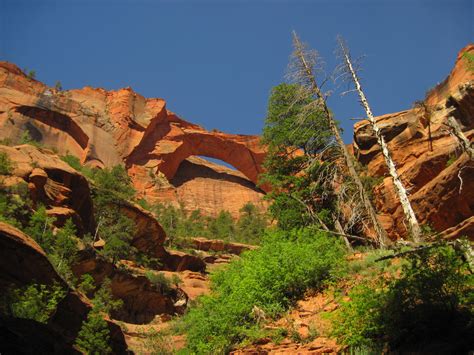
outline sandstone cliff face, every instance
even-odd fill
[[[215,131],[209,132],[201,127],[185,121],[166,109],[166,102],[160,98],[146,99],[129,88],[112,91],[87,87],[82,89],[59,92],[35,80],[28,79],[14,64],[0,61],[0,139],[11,139],[15,144],[26,129],[31,137],[48,147],[54,147],[61,154],[69,153],[78,156],[84,164],[101,167],[125,163],[134,184],[140,195],[153,202],[168,196],[172,202],[182,197],[180,192],[167,182],[176,175],[182,161],[191,156],[202,155],[226,161],[244,174],[246,180],[256,183],[265,152],[260,145],[258,136],[233,135]],[[234,216],[247,200],[238,200],[247,198],[258,199],[253,186],[247,190],[240,187],[241,194],[234,194],[234,206],[229,206]],[[203,188],[199,198],[211,191],[216,200],[226,200],[229,196],[218,191],[219,183],[209,178],[217,189]],[[192,206],[203,204],[203,211],[216,211],[216,207],[211,205],[212,201],[198,200]],[[185,202],[190,202],[188,191],[184,197]],[[219,191],[229,191],[225,184]]]
[[[403,181],[410,193],[409,197],[420,223],[429,225],[439,232],[446,231],[445,236],[452,238],[464,235],[474,239],[474,162],[461,150],[457,139],[451,134],[446,124],[447,117],[454,116],[461,125],[464,135],[472,142],[474,135],[474,73],[468,69],[463,53],[474,53],[474,45],[469,45],[460,52],[454,68],[448,78],[429,93],[425,101],[426,109],[418,108],[377,117],[377,121],[381,127]],[[375,187],[375,202],[385,227],[393,239],[407,236],[407,232],[401,207],[396,196],[391,179],[386,172],[383,156],[367,121],[361,121],[355,125],[354,138],[354,151],[361,164],[367,165],[369,175],[376,177],[383,177],[383,183]]]
[[[23,183],[27,184],[30,196],[35,204],[43,204],[47,209],[47,214],[56,218],[56,226],[61,227],[68,218],[72,218],[78,230],[80,236],[85,233],[94,234],[96,230],[89,181],[81,174],[72,168],[51,151],[29,145],[11,147],[0,145],[0,153],[5,153],[13,163],[13,170],[11,176],[0,176],[0,183],[7,186]],[[132,245],[150,257],[159,258],[163,264],[164,269],[172,271],[191,270],[200,272],[205,270],[205,264],[197,257],[183,253],[165,251],[164,244],[166,235],[163,229],[152,213],[129,201],[120,201],[120,211],[135,223],[135,233],[132,239]]]
[[[253,204],[262,211],[265,211],[268,206],[268,202],[263,200],[264,192],[259,189],[240,172],[208,161],[194,156],[192,156],[181,163],[174,177],[170,181],[172,189],[170,194],[157,194],[157,200],[165,203],[174,202],[175,206],[182,202],[186,211],[191,211],[200,209],[203,215],[216,217],[220,211],[225,210],[229,211],[235,219],[239,217],[239,211],[245,203],[249,202]]]
[[[62,225],[67,218],[72,218],[76,225],[80,235],[94,230],[95,223],[89,185],[85,177],[72,168],[51,151],[46,149],[37,148],[30,145],[11,147],[0,145],[0,152],[5,153],[13,163],[13,171],[12,176],[2,178],[2,184],[9,186],[21,183],[26,183],[32,199],[35,204],[41,203],[48,208],[48,214],[56,217],[58,224]]]
[[[124,163],[140,196],[151,202],[183,203],[188,210],[200,209],[206,215],[215,215],[222,209],[230,211],[234,217],[238,216],[240,208],[247,202],[252,202],[262,209],[268,207],[261,200],[264,192],[255,187],[265,154],[265,148],[260,146],[258,137],[226,134],[216,131],[211,132],[181,119],[166,109],[165,101],[161,99],[146,99],[128,88],[112,91],[87,87],[82,89],[59,92],[25,76],[14,64],[0,61],[0,138],[17,139],[24,130],[47,146],[55,147],[61,154],[72,153],[80,157],[84,164],[101,167]],[[471,236],[473,232],[473,164],[461,155],[456,142],[445,126],[446,117],[452,115],[459,121],[466,136],[472,140],[474,124],[472,118],[474,113],[473,74],[469,71],[463,53],[473,53],[474,45],[469,45],[460,52],[454,68],[446,80],[429,93],[425,101],[426,110],[418,108],[377,117],[403,179],[410,192],[410,197],[421,224],[428,224],[452,238],[462,233]],[[375,203],[384,225],[392,239],[404,237],[406,232],[401,209],[386,172],[384,162],[367,121],[355,124],[353,149],[359,161],[368,167],[368,174],[375,177],[385,177],[383,183],[375,188]],[[44,183],[45,177],[41,170],[27,172],[39,193],[48,195],[48,191],[58,191],[58,185]],[[200,155],[221,159],[235,166],[239,172],[194,157]],[[154,246],[137,237],[137,245],[148,250]],[[70,212],[56,209],[57,217]],[[156,248],[155,255],[164,255],[163,249]],[[135,211],[134,216],[142,214]],[[51,175],[45,171],[51,181]]]

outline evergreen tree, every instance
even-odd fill
[[[327,215],[327,210],[333,209],[330,192],[332,188],[328,183],[331,179],[322,179],[325,174],[329,174],[332,168],[331,163],[320,163],[320,157],[321,153],[331,148],[332,135],[325,117],[319,109],[312,106],[312,100],[309,94],[301,85],[284,83],[273,88],[269,101],[267,116],[263,133],[263,141],[268,147],[268,154],[264,164],[266,171],[262,178],[263,182],[269,183],[272,187],[272,191],[267,195],[272,203],[269,210],[273,217],[277,219],[279,228],[289,230],[295,227],[316,223],[329,223],[330,221],[323,221],[321,217]]]
[[[92,309],[88,315],[86,321],[84,321],[76,339],[75,343],[85,354],[109,354],[113,352],[109,345],[110,341],[110,332],[107,323],[99,311]]]
[[[34,239],[43,249],[47,254],[53,253],[54,238],[52,230],[52,225],[55,219],[55,218],[47,215],[46,208],[42,205],[37,208],[37,209],[32,215],[26,229],[26,233]]]

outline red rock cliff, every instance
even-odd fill
[[[235,135],[214,131],[210,132],[197,125],[185,121],[166,109],[165,101],[158,98],[146,99],[129,88],[112,91],[87,87],[78,90],[58,91],[25,76],[23,72],[10,62],[0,62],[0,139],[10,139],[16,143],[26,129],[31,137],[49,147],[53,147],[61,154],[70,153],[81,158],[82,163],[92,166],[108,167],[121,163],[125,164],[136,188],[140,194],[152,202],[159,200],[190,200],[189,195],[183,188],[181,193],[168,181],[174,178],[182,162],[189,157],[202,155],[222,160],[232,165],[242,173],[241,178],[256,184],[264,156],[264,149],[260,145],[258,136]],[[219,202],[229,198],[221,193],[217,181],[232,180],[230,186],[237,191],[232,197],[234,203],[230,207],[233,214],[238,216],[238,211],[247,201],[258,201],[264,193],[253,186],[249,188],[232,177],[233,173],[225,172],[217,179],[206,177],[209,186],[198,186],[204,191],[198,195],[211,197],[193,202],[212,214],[222,207]],[[200,161],[197,174],[214,167]]]
[[[472,142],[474,135],[474,73],[468,67],[468,62],[465,57],[464,53],[474,53],[474,45],[467,46],[459,53],[454,68],[446,80],[429,92],[424,102],[425,106],[377,117],[377,121],[381,127],[405,186],[409,189],[411,202],[420,224],[429,225],[436,230],[451,238],[464,235],[474,239],[474,163],[460,148],[458,141],[451,133],[446,124],[447,117],[452,116],[459,122],[464,135]],[[386,172],[385,164],[375,137],[367,121],[361,121],[356,124],[354,130],[354,151],[360,162],[367,166],[369,175],[376,177],[383,177],[383,182],[375,188],[376,207],[387,230],[392,238],[407,236],[402,210],[394,190],[391,179]]]

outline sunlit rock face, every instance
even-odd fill
[[[228,210],[236,219],[244,203],[251,202],[264,211],[268,205],[262,199],[268,186],[256,187],[265,155],[265,149],[258,136],[228,134],[214,130],[208,131],[197,125],[187,122],[166,109],[165,100],[157,98],[146,99],[129,88],[112,91],[87,87],[80,89],[60,92],[28,77],[12,63],[0,62],[0,139],[8,139],[17,144],[26,129],[32,138],[62,154],[73,154],[79,157],[82,164],[106,168],[123,162],[139,195],[152,203],[159,202],[183,204],[187,211],[198,209],[205,215],[215,216],[222,210]],[[430,114],[418,108],[377,117],[404,183],[408,188],[413,206],[420,222],[445,233],[451,238],[463,235],[474,235],[473,178],[474,171],[468,158],[460,154],[456,140],[445,127],[446,118],[451,115],[457,119],[466,137],[472,141],[474,130],[473,116],[474,112],[473,73],[469,70],[465,53],[474,53],[474,45],[468,45],[459,54],[453,70],[448,77],[428,94],[424,102]],[[369,176],[384,178],[374,190],[375,204],[381,219],[391,238],[407,237],[403,215],[376,140],[367,121],[362,121],[355,124],[353,150],[359,162],[367,166]],[[29,172],[35,188],[41,193],[45,177],[41,169]],[[237,171],[196,157],[205,156],[221,160],[233,166]],[[56,191],[58,199],[65,194],[55,188],[49,172],[44,170],[52,182],[47,189]],[[127,213],[135,215],[137,221],[147,220],[142,213],[129,209]],[[68,211],[56,210],[58,218]],[[82,212],[72,208],[80,217]],[[157,256],[164,251],[156,249]]]
[[[128,88],[112,91],[88,87],[76,90],[58,91],[28,77],[12,63],[0,62],[0,139],[6,139],[18,144],[26,130],[31,138],[63,155],[72,154],[80,158],[82,163],[90,166],[109,167],[124,163],[138,193],[150,202],[162,201],[176,203],[183,202],[189,210],[199,207],[206,215],[215,215],[222,209],[228,209],[235,217],[246,202],[252,202],[264,208],[260,198],[264,193],[255,186],[262,168],[265,152],[258,136],[228,134],[214,130],[208,131],[197,125],[185,121],[166,109],[165,100],[158,98],[147,99]],[[235,167],[240,173],[203,161],[185,160],[193,156],[205,156],[221,160]]]
[[[450,238],[463,236],[474,237],[474,162],[460,148],[457,140],[450,132],[445,122],[449,116],[455,117],[460,124],[464,135],[472,142],[474,135],[474,72],[468,68],[469,64],[465,57],[465,53],[474,53],[474,45],[469,45],[459,52],[454,68],[446,80],[429,92],[424,103],[429,113],[419,107],[396,113],[380,116],[376,119],[381,128],[402,179],[409,192],[409,196],[420,224],[428,225],[438,232],[446,231],[444,235]],[[356,123],[354,130],[354,151],[359,161],[368,168],[369,175],[376,177],[383,177],[383,182],[375,187],[375,204],[385,227],[393,239],[407,236],[407,232],[402,210],[393,186],[392,181],[387,172],[382,154],[367,120]]]

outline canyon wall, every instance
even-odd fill
[[[15,65],[7,62],[0,62],[0,138],[19,144],[26,130],[32,139],[60,154],[72,154],[78,156],[83,164],[102,168],[124,163],[139,196],[152,203],[160,202],[184,205],[187,210],[201,209],[203,214],[214,216],[224,209],[238,217],[240,208],[249,201],[265,211],[267,204],[262,198],[269,187],[256,187],[265,155],[265,148],[260,144],[258,136],[227,134],[216,130],[210,131],[182,119],[166,109],[165,100],[157,98],[146,99],[129,88],[112,91],[87,87],[75,90],[58,91],[28,77]],[[454,68],[445,81],[429,92],[425,100],[416,107],[400,112],[377,117],[403,180],[409,191],[415,212],[422,223],[450,237],[474,235],[474,170],[471,159],[460,149],[458,142],[446,125],[446,117],[453,116],[458,121],[465,136],[471,141],[474,134],[474,104],[473,73],[464,53],[474,53],[474,45],[468,45],[459,53]],[[374,189],[374,200],[380,217],[392,240],[406,236],[406,229],[401,209],[375,138],[367,121],[362,121],[355,124],[353,151],[368,175],[378,182]],[[72,198],[71,203],[77,216],[84,216],[85,202]],[[234,166],[235,170],[202,159],[198,156],[214,157]],[[40,185],[44,179],[41,171],[37,171],[31,181]],[[84,219],[87,230],[95,221]]]

